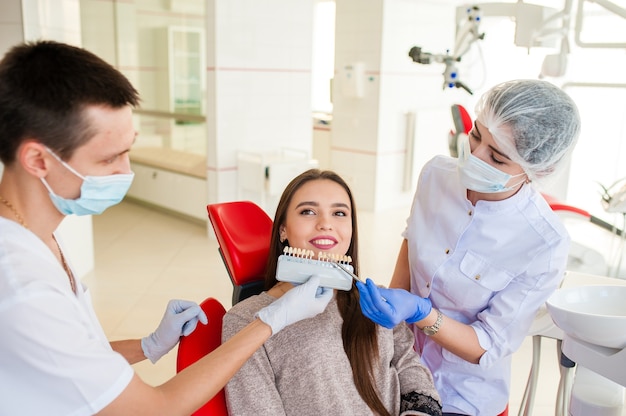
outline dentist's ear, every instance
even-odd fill
[[[28,173],[39,178],[45,177],[47,175],[50,161],[44,145],[37,141],[33,140],[25,140],[18,149],[17,156],[17,161],[23,168]]]

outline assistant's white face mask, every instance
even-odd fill
[[[513,175],[503,172],[471,154],[471,150],[469,142],[469,137],[465,135],[465,137],[460,138],[459,148],[458,169],[462,185],[470,190],[481,193],[493,193],[506,192],[512,190],[525,181],[525,178],[511,186],[507,187],[506,184],[513,178],[520,176],[526,176],[523,172],[517,175]]]

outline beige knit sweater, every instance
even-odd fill
[[[351,367],[343,348],[341,333],[342,320],[334,298],[324,312],[313,318],[301,321],[285,328],[266,342],[242,368],[228,384],[226,390],[229,414],[233,416],[285,415],[289,416],[372,415],[372,411],[361,398],[354,384]],[[404,323],[391,330],[378,326],[378,337],[380,364],[374,371],[380,398],[392,415],[441,415],[440,398],[435,389],[430,371],[421,364],[419,356],[413,349],[414,336]],[[226,315],[223,322],[223,340],[228,339],[254,319],[253,314],[276,299],[265,293],[249,298],[235,305]]]

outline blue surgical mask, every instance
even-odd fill
[[[131,185],[134,177],[134,173],[126,174],[119,174],[103,176],[83,176],[65,162],[60,159],[56,154],[49,149],[46,150],[52,155],[65,167],[71,172],[83,180],[81,187],[81,193],[78,199],[66,199],[55,194],[45,179],[41,178],[42,182],[49,192],[50,197],[53,203],[59,211],[65,215],[95,215],[100,214],[108,208],[118,203],[123,199]]]
[[[504,192],[512,190],[525,181],[525,179],[507,188],[506,185],[512,178],[525,175],[525,173],[515,175],[511,175],[500,170],[490,165],[479,158],[471,154],[469,139],[466,135],[461,141],[459,148],[458,169],[462,185],[470,190],[481,193],[495,193]]]

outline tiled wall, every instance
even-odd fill
[[[260,2],[241,0],[214,0],[207,3],[207,85],[208,171],[209,201],[214,202],[244,198],[258,200],[258,195],[243,194],[238,191],[238,152],[272,153],[284,149],[294,149],[310,154],[312,149],[311,104],[311,62],[313,11],[313,0],[271,0]]]
[[[441,68],[437,65],[419,67],[408,58],[408,49],[421,42],[428,43],[425,47],[443,48],[450,43],[454,33],[454,21],[447,16],[455,9],[445,2],[427,2],[407,0],[384,0],[363,2],[358,0],[343,0],[336,3],[336,38],[334,100],[331,157],[332,168],[342,174],[351,183],[359,208],[367,210],[380,210],[385,208],[406,206],[410,203],[420,166],[434,154],[446,151],[446,134],[449,129],[449,104],[460,97],[458,91],[441,91]],[[352,75],[345,69],[356,63],[362,63],[364,68],[363,95],[358,98],[346,85]],[[413,158],[407,157],[407,113],[415,113],[416,129]],[[427,7],[428,13],[422,11]]]

